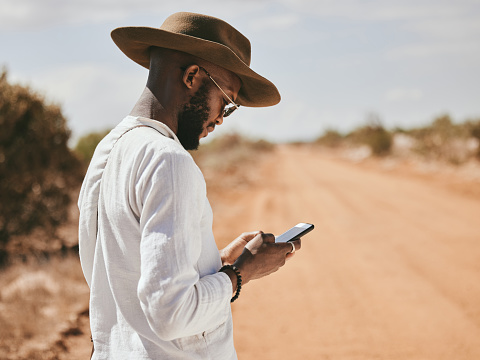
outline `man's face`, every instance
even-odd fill
[[[190,100],[189,103],[184,105],[178,116],[178,123],[177,136],[180,142],[186,150],[195,150],[198,148],[201,137],[207,127],[215,126],[215,122],[209,123],[210,110],[209,103],[209,93],[210,87],[206,79],[204,79],[201,86]]]
[[[201,138],[205,137],[214,130],[215,126],[223,123],[223,112],[225,107],[228,103],[223,94],[214,84],[206,75],[197,91],[190,100],[189,103],[184,105],[178,115],[178,119],[177,137],[186,150],[197,150]],[[225,71],[221,73],[218,71],[218,81],[222,86],[231,98],[235,98],[241,86],[240,79],[231,73]]]

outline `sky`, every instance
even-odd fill
[[[129,113],[144,88],[148,71],[130,60],[116,47],[110,37],[111,30],[123,26],[142,26],[159,27],[168,16],[177,11],[190,11],[218,17],[228,22],[250,39],[252,46],[252,69],[273,82],[283,97],[279,105],[265,108],[241,108],[225,121],[209,138],[233,131],[252,137],[276,142],[313,140],[327,130],[336,130],[345,133],[365,124],[373,116],[378,117],[386,128],[413,128],[431,123],[438,116],[448,114],[457,122],[480,118],[480,0],[242,0],[165,1],[155,0],[0,0],[0,67],[7,69],[9,82],[25,84],[45,96],[47,101],[61,106],[72,133],[72,142],[91,132],[112,128]]]

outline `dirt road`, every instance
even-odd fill
[[[251,282],[244,287],[238,301],[233,304],[235,339],[239,360],[295,359],[336,360],[480,360],[480,194],[478,184],[417,176],[407,171],[386,172],[377,167],[331,159],[318,150],[298,147],[281,147],[253,168],[228,177],[211,174],[209,193],[215,215],[214,232],[220,247],[242,232],[260,229],[278,234],[300,221],[315,223],[316,229],[304,238],[301,250],[279,271],[267,278]],[[69,331],[61,340],[63,352],[52,359],[87,359],[90,352],[89,329],[86,317],[79,315],[73,326],[79,326],[78,331]],[[86,297],[80,300],[87,306]]]
[[[252,188],[223,191],[213,197],[216,240],[232,238],[243,231],[260,229],[278,234],[297,222],[312,222],[317,228],[303,240],[302,249],[278,272],[268,278],[254,281],[245,286],[239,299],[233,306],[236,348],[240,359],[350,359],[433,359],[480,359],[480,199],[455,192],[440,184],[413,177],[399,176],[319,156],[317,151],[299,148],[280,148],[273,162],[270,158],[261,169],[251,169],[257,181]]]

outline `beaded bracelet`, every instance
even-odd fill
[[[222,271],[226,269],[230,269],[234,271],[237,277],[237,286],[235,295],[231,298],[231,303],[232,303],[239,297],[241,289],[242,279],[241,273],[237,267],[233,265],[225,265],[218,271]]]

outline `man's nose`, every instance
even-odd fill
[[[223,122],[223,111],[222,111],[215,121],[216,125],[221,125]]]

